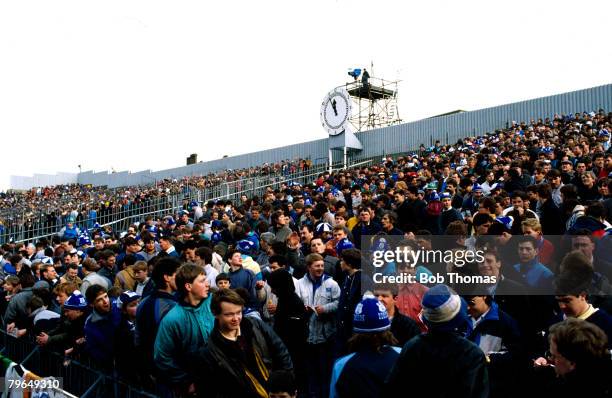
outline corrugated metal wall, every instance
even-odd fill
[[[601,108],[612,112],[612,84],[593,88],[479,110],[417,121],[356,134],[365,148],[356,156],[363,157],[372,157],[398,153],[417,149],[420,144],[428,146],[436,139],[446,143],[452,143],[463,137],[481,134],[505,127],[512,121],[528,121],[532,118],[552,117],[556,113],[571,113],[597,110]],[[316,163],[326,162],[328,154],[328,139],[313,141],[205,162],[187,166],[153,172],[148,170],[135,173],[123,172],[110,174],[106,172],[99,173],[87,172],[78,174],[78,182],[83,184],[106,185],[113,188],[128,185],[150,184],[156,180],[202,174],[229,169],[237,169],[260,165],[267,162],[277,162],[282,160],[309,157]],[[45,181],[54,181],[53,184],[74,183],[74,178],[70,175],[58,176],[54,179],[35,175],[34,177],[11,177],[11,187],[18,189],[25,189],[35,186],[48,185]],[[341,151],[334,151],[334,160],[339,162],[342,156]]]
[[[25,176],[10,176],[10,188],[20,190],[29,189],[33,187],[47,186],[69,184],[77,183],[78,178],[78,174],[64,173],[58,173],[57,175],[35,174],[31,177]]]

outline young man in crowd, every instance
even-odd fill
[[[151,278],[157,288],[140,303],[136,314],[134,339],[136,348],[142,361],[142,369],[143,379],[150,383],[151,377],[155,376],[155,367],[153,364],[153,356],[155,340],[159,326],[161,322],[169,311],[176,305],[177,301],[175,294],[177,290],[176,281],[176,277],[177,271],[181,264],[179,260],[173,257],[166,257],[158,260],[154,266]]]
[[[213,328],[214,319],[210,307],[211,298],[209,294],[209,285],[203,268],[193,264],[184,264],[178,269],[175,279],[178,297],[178,304],[173,307],[161,321],[154,345],[154,360],[160,380],[172,390],[181,394],[191,394],[195,392],[195,382],[198,376],[193,364],[199,351],[206,346],[210,334]]]
[[[412,339],[406,344],[386,381],[384,396],[401,396],[406,390],[406,380],[418,380],[418,383],[410,383],[410,392],[416,396],[463,397],[480,397],[484,398],[489,396],[489,387],[486,356],[479,347],[463,337],[467,320],[467,310],[465,302],[451,289],[445,285],[437,285],[427,291],[423,299],[423,318],[429,331]],[[440,380],[439,375],[445,375],[444,382]]]
[[[268,397],[266,384],[273,369],[278,370],[292,371],[293,367],[289,353],[281,340],[264,322],[255,318],[241,316],[245,303],[238,293],[229,289],[222,289],[214,293],[211,306],[216,322],[211,334],[208,345],[203,351],[201,367],[198,372],[201,382],[198,389],[203,396],[225,396],[250,398],[263,397]]]
[[[334,366],[330,386],[330,398],[377,397],[383,397],[384,382],[399,356],[400,348],[395,346],[398,342],[390,331],[391,325],[385,306],[370,294],[366,294],[356,307],[353,315],[352,330],[353,334],[349,341],[348,347],[350,354],[338,359]]]
[[[63,312],[64,316],[61,320],[57,328],[46,333],[40,333],[36,338],[36,343],[41,346],[47,347],[52,350],[64,353],[68,350],[77,350],[85,344],[84,331],[85,321],[87,317],[88,306],[86,300],[77,289],[63,302]]]
[[[106,289],[99,285],[92,285],[87,289],[85,297],[92,311],[85,323],[84,329],[85,337],[85,350],[91,358],[97,362],[104,369],[112,369],[114,365],[115,354],[115,335],[121,319],[121,313],[114,300],[112,302],[107,293]]]
[[[328,275],[324,274],[324,260],[322,256],[312,253],[306,257],[307,274],[299,280],[296,289],[296,293],[303,302],[309,315],[307,349],[310,372],[309,377],[309,391],[312,396],[326,397],[329,392],[329,383],[333,358],[333,346],[336,336],[336,322],[334,314],[337,311],[341,292],[337,283]]]
[[[397,341],[398,347],[403,347],[405,343],[415,336],[419,335],[421,331],[417,323],[412,319],[401,313],[396,304],[396,300],[398,295],[398,289],[396,284],[375,284],[373,294],[384,306],[387,312],[390,322],[390,330]]]

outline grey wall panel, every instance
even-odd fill
[[[22,190],[26,190],[34,187],[38,187],[56,185],[72,184],[77,183],[77,174],[73,173],[59,173],[55,175],[43,174],[35,174],[32,176],[10,176],[10,187],[13,189]]]

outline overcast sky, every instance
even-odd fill
[[[0,189],[7,189],[10,175],[31,175],[35,173],[77,172],[79,163],[84,171],[164,169],[183,165],[188,154],[197,153],[200,161],[327,137],[319,122],[320,104],[327,91],[348,81],[347,68],[374,65],[372,76],[402,81],[399,87],[399,115],[407,122],[458,109],[471,110],[611,83],[612,55],[610,23],[612,1],[384,1],[327,0],[302,2],[286,1],[103,1],[1,1],[0,6],[0,133],[3,137]]]

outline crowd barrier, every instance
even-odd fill
[[[96,368],[94,364],[85,360],[84,361],[70,360],[56,352],[50,351],[40,347],[27,337],[17,338],[0,330],[0,353],[14,362],[21,364],[25,368],[39,376],[44,377],[54,376],[62,381],[62,389],[73,395],[83,398],[155,398],[158,396],[137,387],[132,386],[105,372]]]
[[[243,194],[249,196],[262,195],[267,187],[278,188],[282,183],[296,181],[302,183],[310,182],[323,172],[330,168],[326,165],[314,165],[307,169],[291,173],[272,174],[226,182],[215,186],[202,188],[192,185],[182,187],[181,192],[148,199],[143,201],[120,205],[98,213],[95,218],[77,217],[76,223],[80,230],[93,228],[96,223],[100,225],[114,225],[119,230],[126,230],[129,225],[150,215],[155,217],[173,213],[188,207],[190,201],[195,200],[201,203],[211,200],[225,199],[238,203]],[[57,233],[67,223],[70,214],[52,217],[48,214],[39,214],[38,218],[28,219],[24,216],[17,216],[10,222],[5,221],[0,227],[0,245],[12,239],[15,242],[33,242],[43,237],[49,237]],[[75,207],[76,212],[81,212],[86,204]],[[343,165],[335,165],[331,167],[338,170]]]

